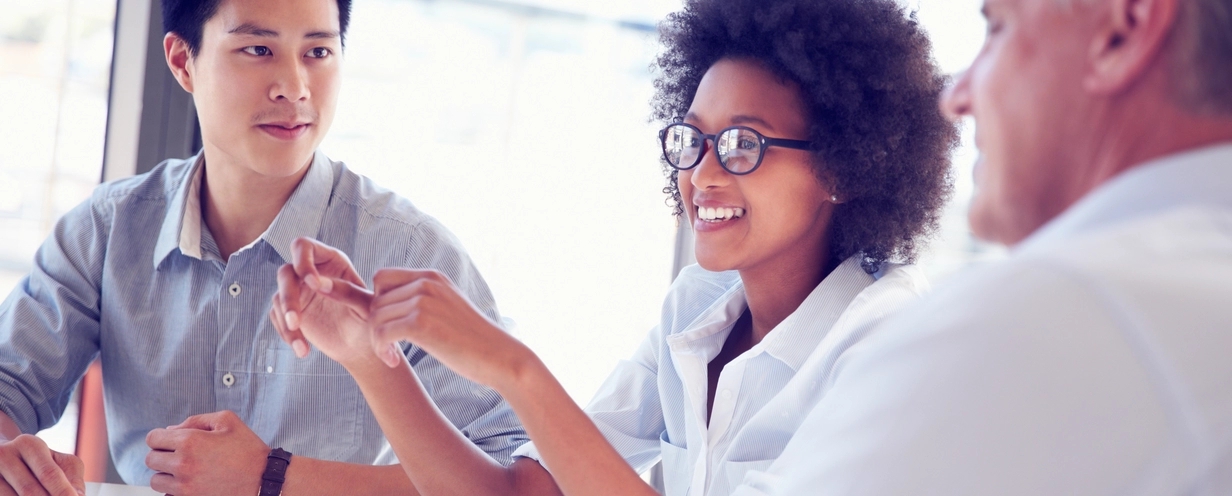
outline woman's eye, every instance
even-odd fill
[[[755,140],[747,138],[743,138],[738,141],[738,148],[744,150],[752,150],[757,148],[758,144]]]
[[[271,55],[272,53],[270,49],[264,46],[248,46],[250,47],[245,47],[241,50],[251,55],[262,57]]]
[[[327,57],[333,53],[330,49],[322,47],[312,48],[308,53],[307,56],[311,58],[323,58]]]

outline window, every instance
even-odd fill
[[[7,0],[0,21],[0,93],[4,96],[0,111],[0,238],[0,290],[5,296],[31,268],[32,256],[59,217],[88,197],[101,178],[116,0]],[[76,445],[76,403],[72,403],[58,426],[40,434],[55,449],[72,453]]]
[[[652,89],[648,67],[656,51],[654,22],[678,5],[673,1],[660,2],[661,8],[619,17],[584,10],[597,2],[561,2],[549,7],[509,2],[371,0],[355,4],[347,42],[338,115],[322,148],[327,154],[406,197],[445,224],[462,240],[493,290],[502,314],[516,321],[515,333],[539,354],[577,401],[585,403],[620,359],[628,358],[657,321],[662,300],[671,281],[676,226],[665,200],[655,126],[648,122]]]

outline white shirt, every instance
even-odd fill
[[[1232,143],[1169,157],[1127,172],[1098,188],[1020,245],[1007,261],[973,271],[901,313],[839,356],[823,397],[771,469],[749,474],[738,494],[982,495],[1107,494],[1130,495],[1232,495]]]
[[[859,338],[905,302],[917,299],[928,286],[919,270],[912,266],[890,266],[874,276],[863,272],[857,256],[845,261],[820,283],[792,314],[775,327],[762,341],[727,364],[719,375],[711,419],[707,428],[708,363],[720,352],[728,334],[747,305],[743,286],[736,272],[713,273],[696,266],[686,267],[674,283],[664,303],[661,324],[653,329],[632,359],[620,363],[585,409],[615,449],[640,473],[662,458],[667,496],[727,494],[742,481],[746,471],[765,469],[779,454],[822,391],[816,370],[831,367],[829,350]],[[523,445],[514,455],[541,459],[532,444]]]

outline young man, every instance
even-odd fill
[[[953,114],[974,116],[982,157],[976,171],[977,193],[969,216],[976,234],[1014,247],[1009,260],[970,272],[887,323],[864,340],[836,352],[830,373],[818,379],[826,394],[772,468],[747,478],[743,494],[981,495],[1108,494],[1133,495],[1232,495],[1232,156],[1232,3],[1225,0],[987,0],[988,37],[982,52],[942,104]]]
[[[356,384],[340,366],[319,353],[284,344],[267,317],[279,266],[291,260],[291,241],[305,235],[344,249],[367,283],[376,269],[387,266],[432,268],[444,272],[491,318],[499,318],[490,292],[457,241],[442,226],[407,202],[315,151],[332,122],[339,88],[342,48],[351,4],[346,0],[163,0],[166,58],[172,73],[195,100],[205,148],[195,158],[166,161],[149,173],[99,187],[91,198],[61,219],[36,256],[35,269],[0,307],[0,470],[0,492],[73,494],[83,489],[80,460],[51,450],[30,434],[56,423],[76,382],[95,356],[103,362],[110,444],[118,470],[127,482],[174,494],[338,494],[414,492],[403,471],[396,462]],[[417,348],[403,350],[447,419],[478,447],[504,464],[526,437],[519,423],[498,394],[455,375]],[[280,448],[292,453],[283,486],[263,482],[263,474],[286,465]]]

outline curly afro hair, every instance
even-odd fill
[[[939,111],[938,100],[948,81],[931,58],[931,43],[913,15],[907,16],[894,0],[686,0],[684,10],[670,15],[659,27],[664,50],[655,61],[654,119],[667,123],[683,120],[703,76],[714,63],[727,57],[756,60],[783,80],[796,83],[807,108],[814,168],[819,178],[830,184],[843,202],[835,208],[830,229],[830,256],[839,261],[861,254],[864,270],[875,273],[887,260],[914,261],[922,241],[937,230],[940,211],[952,192],[949,156],[958,142],[958,128]],[[683,212],[676,171],[663,163],[669,174],[668,201],[679,217]]]

